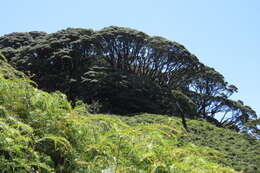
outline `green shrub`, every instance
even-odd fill
[[[199,147],[193,144],[182,142],[182,137],[187,135],[183,130],[180,123],[175,123],[177,119],[171,118],[163,119],[162,116],[151,116],[150,123],[141,123],[137,121],[136,123],[124,123],[120,117],[109,115],[97,115],[89,114],[84,103],[78,102],[73,110],[70,104],[62,93],[57,92],[49,94],[33,87],[27,79],[17,79],[7,80],[0,76],[0,116],[1,144],[0,156],[1,160],[0,167],[3,172],[69,172],[100,172],[104,171],[125,172],[219,172],[236,172],[229,168],[226,168],[213,161],[220,159],[221,155],[214,150],[204,147]],[[148,114],[142,117],[149,117]]]

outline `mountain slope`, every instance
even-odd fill
[[[44,91],[51,92],[58,90],[67,95],[68,99],[74,104],[77,100],[81,100],[88,104],[99,103],[98,113],[111,113],[123,115],[135,114],[144,112],[149,113],[173,115],[182,117],[184,126],[185,126],[185,118],[200,119],[202,118],[220,127],[232,128],[238,131],[247,128],[248,133],[253,132],[257,135],[257,125],[251,122],[257,119],[256,112],[249,106],[240,100],[232,100],[230,96],[239,91],[236,86],[229,84],[221,73],[217,72],[214,68],[207,66],[181,44],[159,36],[151,36],[141,31],[129,28],[114,26],[110,26],[97,31],[91,29],[77,28],[68,28],[49,34],[41,32],[13,33],[5,35],[0,37],[0,50],[10,64],[17,69],[27,74],[29,73],[33,81],[37,83],[38,87]],[[221,119],[219,122],[216,118]],[[255,133],[252,129],[256,129]]]
[[[137,123],[129,125],[119,118],[112,115],[99,115],[89,114],[85,106],[82,102],[78,102],[74,109],[66,99],[66,96],[58,92],[49,94],[33,87],[28,80],[23,78],[9,79],[4,79],[1,73],[0,82],[0,129],[1,133],[0,168],[3,173],[8,172],[76,172],[153,172],[192,172],[196,173],[207,172],[231,173],[236,171],[217,163],[224,158],[216,151],[207,147],[199,146],[187,142],[182,138],[188,135],[182,128],[181,124],[173,118],[167,118],[167,121],[161,117],[164,124],[159,122],[152,124]],[[169,124],[176,121],[176,127]],[[142,118],[150,116],[143,115],[138,117]],[[128,118],[132,121],[136,121],[136,119]]]

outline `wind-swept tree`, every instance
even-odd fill
[[[136,75],[141,76],[148,79],[157,81],[161,85],[167,86],[171,88],[178,85],[189,73],[190,75],[192,70],[196,69],[199,62],[197,58],[188,51],[181,45],[175,42],[170,41],[165,39],[161,37],[151,37],[147,35],[142,32],[134,30],[127,28],[116,27],[112,27],[104,28],[103,30],[99,31],[94,35],[95,45],[98,50],[99,55],[104,57],[106,61],[110,64],[112,68],[117,70],[135,73]]]
[[[98,31],[77,28],[79,29],[70,28],[50,34],[40,32],[18,33],[14,33],[0,37],[0,47],[1,51],[5,56],[8,62],[19,70],[32,75],[32,79],[38,84],[40,88],[49,91],[59,90],[67,94],[69,99],[73,101],[80,99],[89,104],[93,102],[99,102],[103,104],[103,111],[114,113],[126,114],[146,112],[166,114],[185,117],[196,118],[203,118],[219,126],[225,126],[235,128],[243,128],[247,123],[256,119],[256,114],[253,109],[239,101],[230,100],[230,96],[239,90],[234,86],[227,83],[222,75],[212,68],[206,66],[202,63],[181,44],[156,36],[150,36],[140,31],[128,28],[112,26]]]
[[[193,76],[191,79],[189,86],[188,94],[196,104],[196,109],[198,114],[202,116],[203,118],[213,122],[220,126],[226,126],[235,127],[232,125],[236,125],[236,128],[244,124],[248,121],[256,118],[256,112],[248,106],[244,105],[242,101],[234,101],[228,98],[233,94],[238,91],[237,87],[233,85],[229,85],[224,79],[224,76],[219,73],[212,68],[203,65]],[[216,117],[218,117],[219,121],[216,120]]]
[[[23,32],[25,33],[20,32],[16,32],[2,36],[1,38],[0,36],[0,47],[1,51],[5,57],[9,60],[14,57],[19,50],[19,49],[24,47],[30,45],[34,40],[39,39],[47,35],[47,33],[43,32],[34,31],[32,32]]]

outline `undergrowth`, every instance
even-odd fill
[[[85,106],[82,102],[78,102],[74,109],[61,92],[49,93],[36,89],[29,80],[22,78],[6,79],[1,75],[0,80],[0,167],[1,173],[24,172],[58,172],[62,173],[81,172],[145,172],[204,173],[220,172],[231,173],[235,171],[216,162],[223,159],[221,153],[207,147],[197,146],[188,142],[183,142],[183,137],[188,135],[177,122],[176,124],[173,118],[167,118],[167,123],[156,121],[152,123],[125,123],[121,118],[109,115],[99,115],[89,114]]]
[[[247,135],[243,134],[239,134],[234,131],[222,128],[219,128],[209,123],[201,121],[193,120],[188,120],[189,133],[185,133],[181,138],[180,143],[192,143],[198,146],[208,147],[217,151],[222,155],[221,159],[214,159],[217,163],[231,167],[239,171],[244,171],[248,173],[256,173],[260,172],[260,149],[260,141]],[[182,126],[181,119],[177,117],[169,117],[165,115],[143,114],[129,117],[124,116],[120,116],[120,119],[133,127],[137,124],[158,124],[158,123],[184,130]]]

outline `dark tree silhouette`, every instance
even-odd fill
[[[178,116],[182,116],[184,126],[186,126],[185,117],[194,118],[202,118],[218,126],[239,129],[245,128],[246,124],[255,120],[257,116],[253,109],[248,106],[244,105],[242,101],[235,101],[230,99],[231,95],[237,92],[238,89],[233,85],[228,84],[220,73],[200,62],[196,56],[192,54],[182,45],[158,36],[152,37],[142,32],[132,29],[122,27],[110,26],[99,31],[95,31],[88,29],[80,29],[70,28],[50,34],[42,32],[14,33],[0,37],[0,49],[9,63],[19,70],[31,75],[33,80],[39,85],[39,88],[49,91],[59,90],[67,94],[69,99],[74,102],[80,99],[89,104],[93,102],[98,102],[102,105],[100,110],[104,112],[126,114],[134,114],[144,112],[158,113]],[[216,115],[221,118],[218,121]]]

